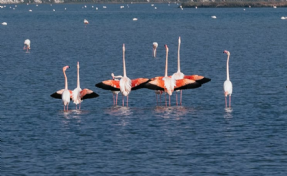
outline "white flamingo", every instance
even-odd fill
[[[128,107],[128,96],[131,91],[132,90],[136,90],[142,88],[144,88],[144,84],[148,82],[150,80],[146,78],[139,78],[131,80],[131,79],[127,77],[126,71],[125,60],[125,44],[123,44],[123,77],[122,75],[120,81],[116,80],[109,80],[103,81],[95,85],[98,87],[106,90],[119,91],[121,92],[123,96],[126,96],[126,104]],[[123,97],[122,101],[123,107],[124,105],[124,99]]]
[[[30,45],[31,43],[29,39],[27,39],[24,41],[24,45],[23,50],[26,50],[28,52],[30,49]]]
[[[229,77],[229,62],[230,52],[226,50],[224,50],[224,53],[228,54],[227,55],[227,62],[226,66],[227,70],[227,78],[225,82],[224,83],[224,88],[225,102],[225,106],[227,109],[227,97],[229,94],[229,107],[231,107],[231,100],[232,88],[232,84]]]
[[[72,96],[72,91],[70,90],[68,90],[68,82],[67,77],[65,71],[70,67],[68,66],[64,66],[63,68],[63,72],[65,80],[65,89],[62,89],[52,94],[51,97],[55,98],[62,99],[62,101],[64,105],[64,112],[65,110],[65,106],[67,111],[68,111],[68,106],[70,102],[70,100]]]
[[[158,43],[157,42],[153,42],[153,55],[154,59],[156,56],[156,52],[158,45]]]
[[[77,108],[78,103],[79,105],[79,109],[81,109],[81,102],[84,100],[82,99],[95,98],[99,96],[99,95],[92,91],[92,90],[85,88],[82,90],[80,87],[80,80],[79,71],[80,65],[79,67],[79,62],[77,62],[77,87],[73,90],[72,95],[72,99],[74,103],[75,105],[76,103],[76,110]]]

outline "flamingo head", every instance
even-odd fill
[[[123,44],[123,52],[125,52],[125,44]]]
[[[111,73],[112,78],[115,79],[114,77],[114,73]]]
[[[181,41],[181,37],[179,36],[178,42],[180,45]]]
[[[230,53],[230,52],[226,50],[224,50],[223,53],[226,53],[229,57]]]
[[[79,63],[78,61],[77,63],[77,68],[79,69],[80,68]]]
[[[167,45],[164,45],[166,49],[167,53],[169,50]]]
[[[71,67],[68,66],[64,66],[63,69],[64,73],[66,70],[67,69]]]

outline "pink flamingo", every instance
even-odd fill
[[[51,97],[59,99],[62,99],[62,101],[64,105],[64,112],[65,110],[65,106],[67,111],[68,111],[68,106],[70,102],[70,100],[72,97],[72,91],[70,90],[68,90],[68,82],[67,77],[65,71],[69,68],[71,67],[68,66],[64,66],[63,68],[63,72],[65,80],[65,88],[58,91],[52,94]]]
[[[153,57],[155,58],[156,57],[156,53],[158,45],[158,43],[157,42],[153,42]]]
[[[181,41],[181,37],[179,37],[178,42],[178,71],[171,76],[176,80],[183,79],[190,79],[196,81],[198,83],[203,84],[209,82],[211,79],[203,77],[204,76],[194,75],[185,75],[181,72],[180,67],[180,49]],[[182,103],[182,90],[176,90],[178,91],[176,92],[180,91],[180,106]],[[176,105],[177,103],[177,93],[176,94]]]
[[[146,88],[154,90],[161,90],[165,92],[169,95],[169,107],[170,105],[170,97],[172,94],[174,90],[187,89],[200,87],[202,85],[193,80],[187,79],[183,79],[175,80],[175,78],[171,76],[168,76],[168,52],[169,50],[167,45],[165,45],[166,51],[166,59],[165,72],[165,76],[163,77],[161,76],[153,78],[147,83],[145,85]],[[167,102],[166,100],[166,104],[167,106]]]
[[[229,77],[229,62],[230,52],[226,50],[225,50],[222,52],[227,54],[227,61],[226,65],[227,71],[226,69],[227,73],[227,78],[225,82],[224,83],[224,88],[225,102],[225,106],[227,109],[227,97],[229,94],[229,109],[231,106],[231,100],[232,88],[233,90],[232,84]]]
[[[144,87],[144,84],[148,82],[150,80],[146,78],[140,78],[134,79],[132,80],[128,78],[126,73],[125,58],[125,44],[123,44],[123,75],[119,81],[117,80],[109,80],[103,81],[95,85],[97,87],[107,90],[116,91],[120,91],[124,97],[125,95],[126,97],[126,103],[128,107],[128,96],[131,91],[132,90],[136,90]],[[124,99],[123,97],[122,101],[123,107],[124,105]]]
[[[75,105],[76,103],[76,110],[77,108],[78,103],[79,105],[79,109],[81,109],[81,103],[84,99],[95,98],[99,96],[99,95],[91,90],[86,88],[82,90],[80,87],[80,80],[79,71],[80,65],[79,67],[79,62],[77,62],[77,86],[72,92],[72,99],[74,103]]]
[[[26,50],[26,52],[29,52],[30,49],[30,45],[31,43],[29,39],[27,39],[24,41],[24,45],[23,50]]]

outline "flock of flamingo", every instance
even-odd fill
[[[178,43],[178,71],[172,75],[168,77],[168,58],[169,48],[165,44],[166,54],[165,72],[164,76],[159,76],[152,78],[141,78],[131,79],[127,77],[125,61],[125,44],[123,44],[123,76],[121,75],[116,76],[112,73],[112,79],[99,82],[95,86],[102,89],[112,91],[113,95],[113,104],[117,106],[118,95],[119,91],[126,99],[126,106],[128,106],[128,97],[131,91],[139,89],[144,88],[150,89],[155,91],[157,97],[158,93],[160,95],[165,91],[165,104],[167,107],[167,102],[166,95],[169,95],[168,105],[170,106],[170,98],[174,91],[180,92],[180,100],[179,104],[182,105],[182,91],[185,89],[192,89],[196,88],[201,87],[201,85],[211,81],[211,79],[198,75],[186,75],[181,72],[180,65],[180,49],[181,39],[179,36]],[[73,91],[68,89],[68,82],[66,74],[66,70],[70,67],[65,65],[63,68],[63,72],[65,80],[65,88],[57,91],[50,96],[54,98],[61,99],[64,105],[64,111],[68,111],[68,106],[71,99],[75,105],[77,110],[77,105],[79,105],[79,110],[81,107],[81,103],[84,99],[95,98],[99,96],[98,94],[87,88],[83,89],[80,88],[79,67],[80,69],[79,62],[77,64],[77,87]],[[224,84],[225,107],[227,108],[227,98],[229,95],[229,109],[231,105],[232,84],[229,77],[229,62],[230,52],[224,49],[223,53],[227,54],[227,78]],[[25,44],[24,49],[30,50],[30,40],[26,39],[24,43]],[[153,44],[153,56],[156,57],[156,50],[159,44],[155,42]],[[177,94],[176,92],[176,105],[178,105]],[[122,100],[122,104],[124,107],[124,97]]]

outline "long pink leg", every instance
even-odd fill
[[[64,113],[65,111],[65,104],[64,106]]]
[[[182,90],[180,90],[180,105],[182,105]]]
[[[225,106],[227,109],[227,97],[225,95]]]
[[[165,103],[167,107],[167,102],[166,95],[165,93]]]
[[[229,97],[229,107],[231,107],[231,94]]]
[[[81,108],[81,102],[79,105],[79,111]]]
[[[118,94],[116,94],[116,103],[115,104],[117,105]]]
[[[171,96],[169,94],[169,107],[170,105],[170,98]]]
[[[113,105],[115,105],[115,96],[114,98],[115,95],[113,93]]]
[[[160,94],[160,104],[161,102],[161,97],[162,91]]]
[[[128,94],[127,96],[127,104],[126,102],[128,108]]]
[[[156,95],[156,102],[158,105],[157,93]]]
[[[177,95],[177,91],[176,94],[176,105],[178,105]]]
[[[124,106],[124,96],[122,94],[122,106]]]

